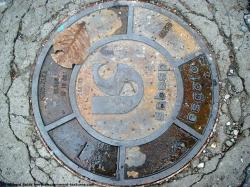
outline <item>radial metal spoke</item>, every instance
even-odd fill
[[[127,30],[127,34],[132,34],[133,32],[134,18],[134,7],[133,6],[129,6],[128,13],[128,21]]]
[[[120,180],[124,180],[124,173],[125,167],[124,169],[125,161],[126,150],[125,146],[120,146],[119,149],[118,157],[119,161],[118,159],[117,175],[119,179]]]
[[[178,119],[177,118],[174,122],[174,124],[175,124],[179,127],[193,136],[197,139],[199,140],[202,139],[202,134],[199,133],[189,126]]]
[[[58,120],[50,124],[45,126],[45,129],[48,131],[55,129],[57,127],[58,127],[71,120],[74,118],[75,118],[75,114],[73,113],[71,114],[61,118]]]
[[[193,53],[188,54],[188,55],[181,59],[176,61],[176,65],[174,66],[178,67],[186,63],[202,54],[204,54],[204,51],[200,50],[197,51]]]

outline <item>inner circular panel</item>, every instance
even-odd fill
[[[77,77],[76,90],[77,104],[82,116],[91,127],[101,134],[109,138],[119,140],[134,140],[146,137],[158,130],[164,125],[168,117],[171,115],[176,99],[177,92],[175,75],[173,69],[165,57],[161,55],[158,51],[143,43],[134,41],[124,40],[126,41],[118,41],[110,43],[100,48],[88,57],[82,66]]]

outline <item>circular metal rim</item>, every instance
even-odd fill
[[[97,10],[114,6],[122,5],[133,6],[137,6],[145,8],[150,10],[154,10],[160,13],[169,17],[185,28],[198,42],[201,48],[203,48],[208,60],[212,74],[212,79],[214,80],[212,84],[213,88],[212,109],[209,120],[208,124],[203,134],[202,139],[198,140],[192,149],[178,161],[178,163],[167,169],[159,173],[149,176],[141,178],[135,179],[128,179],[120,181],[94,174],[81,168],[64,155],[58,148],[48,134],[44,127],[43,121],[40,114],[39,109],[37,90],[38,86],[40,72],[43,62],[43,60],[46,56],[48,50],[49,50],[52,43],[51,41],[55,33],[52,34],[49,41],[45,45],[37,59],[37,64],[33,75],[32,90],[32,105],[37,126],[43,139],[44,139],[49,148],[52,150],[54,155],[72,170],[93,181],[100,183],[112,185],[119,185],[123,186],[130,185],[141,185],[147,183],[151,183],[156,181],[161,180],[177,172],[182,168],[196,155],[206,142],[209,136],[213,129],[214,124],[216,119],[218,109],[219,97],[219,92],[218,77],[216,69],[216,65],[212,61],[211,57],[208,55],[209,51],[200,36],[184,22],[178,17],[172,13],[162,8],[148,3],[144,3],[131,1],[117,1],[115,2],[109,2],[97,5],[93,7],[83,10],[74,16],[70,18],[63,23],[64,26],[67,27],[83,16]]]

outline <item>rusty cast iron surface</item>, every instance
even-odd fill
[[[35,120],[42,137],[55,156],[76,173],[96,182],[111,185],[137,185],[151,183],[169,176],[181,169],[197,154],[206,141],[213,128],[218,108],[218,80],[215,66],[204,42],[189,26],[167,10],[148,3],[128,1],[112,1],[93,6],[85,9],[63,22],[53,33],[39,54],[33,78],[32,93],[32,100]],[[74,53],[86,53],[87,58],[81,64],[77,64],[70,68],[63,67],[53,61],[53,38],[59,33],[75,24],[81,24],[85,26],[90,47],[83,51],[74,51]]]

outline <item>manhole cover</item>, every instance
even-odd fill
[[[70,18],[58,27],[40,52],[33,79],[32,97],[33,107],[36,122],[42,137],[55,156],[67,166],[77,173],[96,182],[113,185],[136,185],[150,183],[168,177],[182,168],[196,155],[205,143],[213,128],[216,116],[218,104],[218,81],[215,66],[204,43],[200,38],[189,26],[167,10],[148,3],[127,1],[104,3],[89,7]],[[83,64],[75,65],[71,68],[65,68],[54,61],[52,57],[54,52],[52,40],[55,36],[73,26],[82,23],[86,30],[90,47],[84,51],[79,50],[73,52],[87,56]]]

